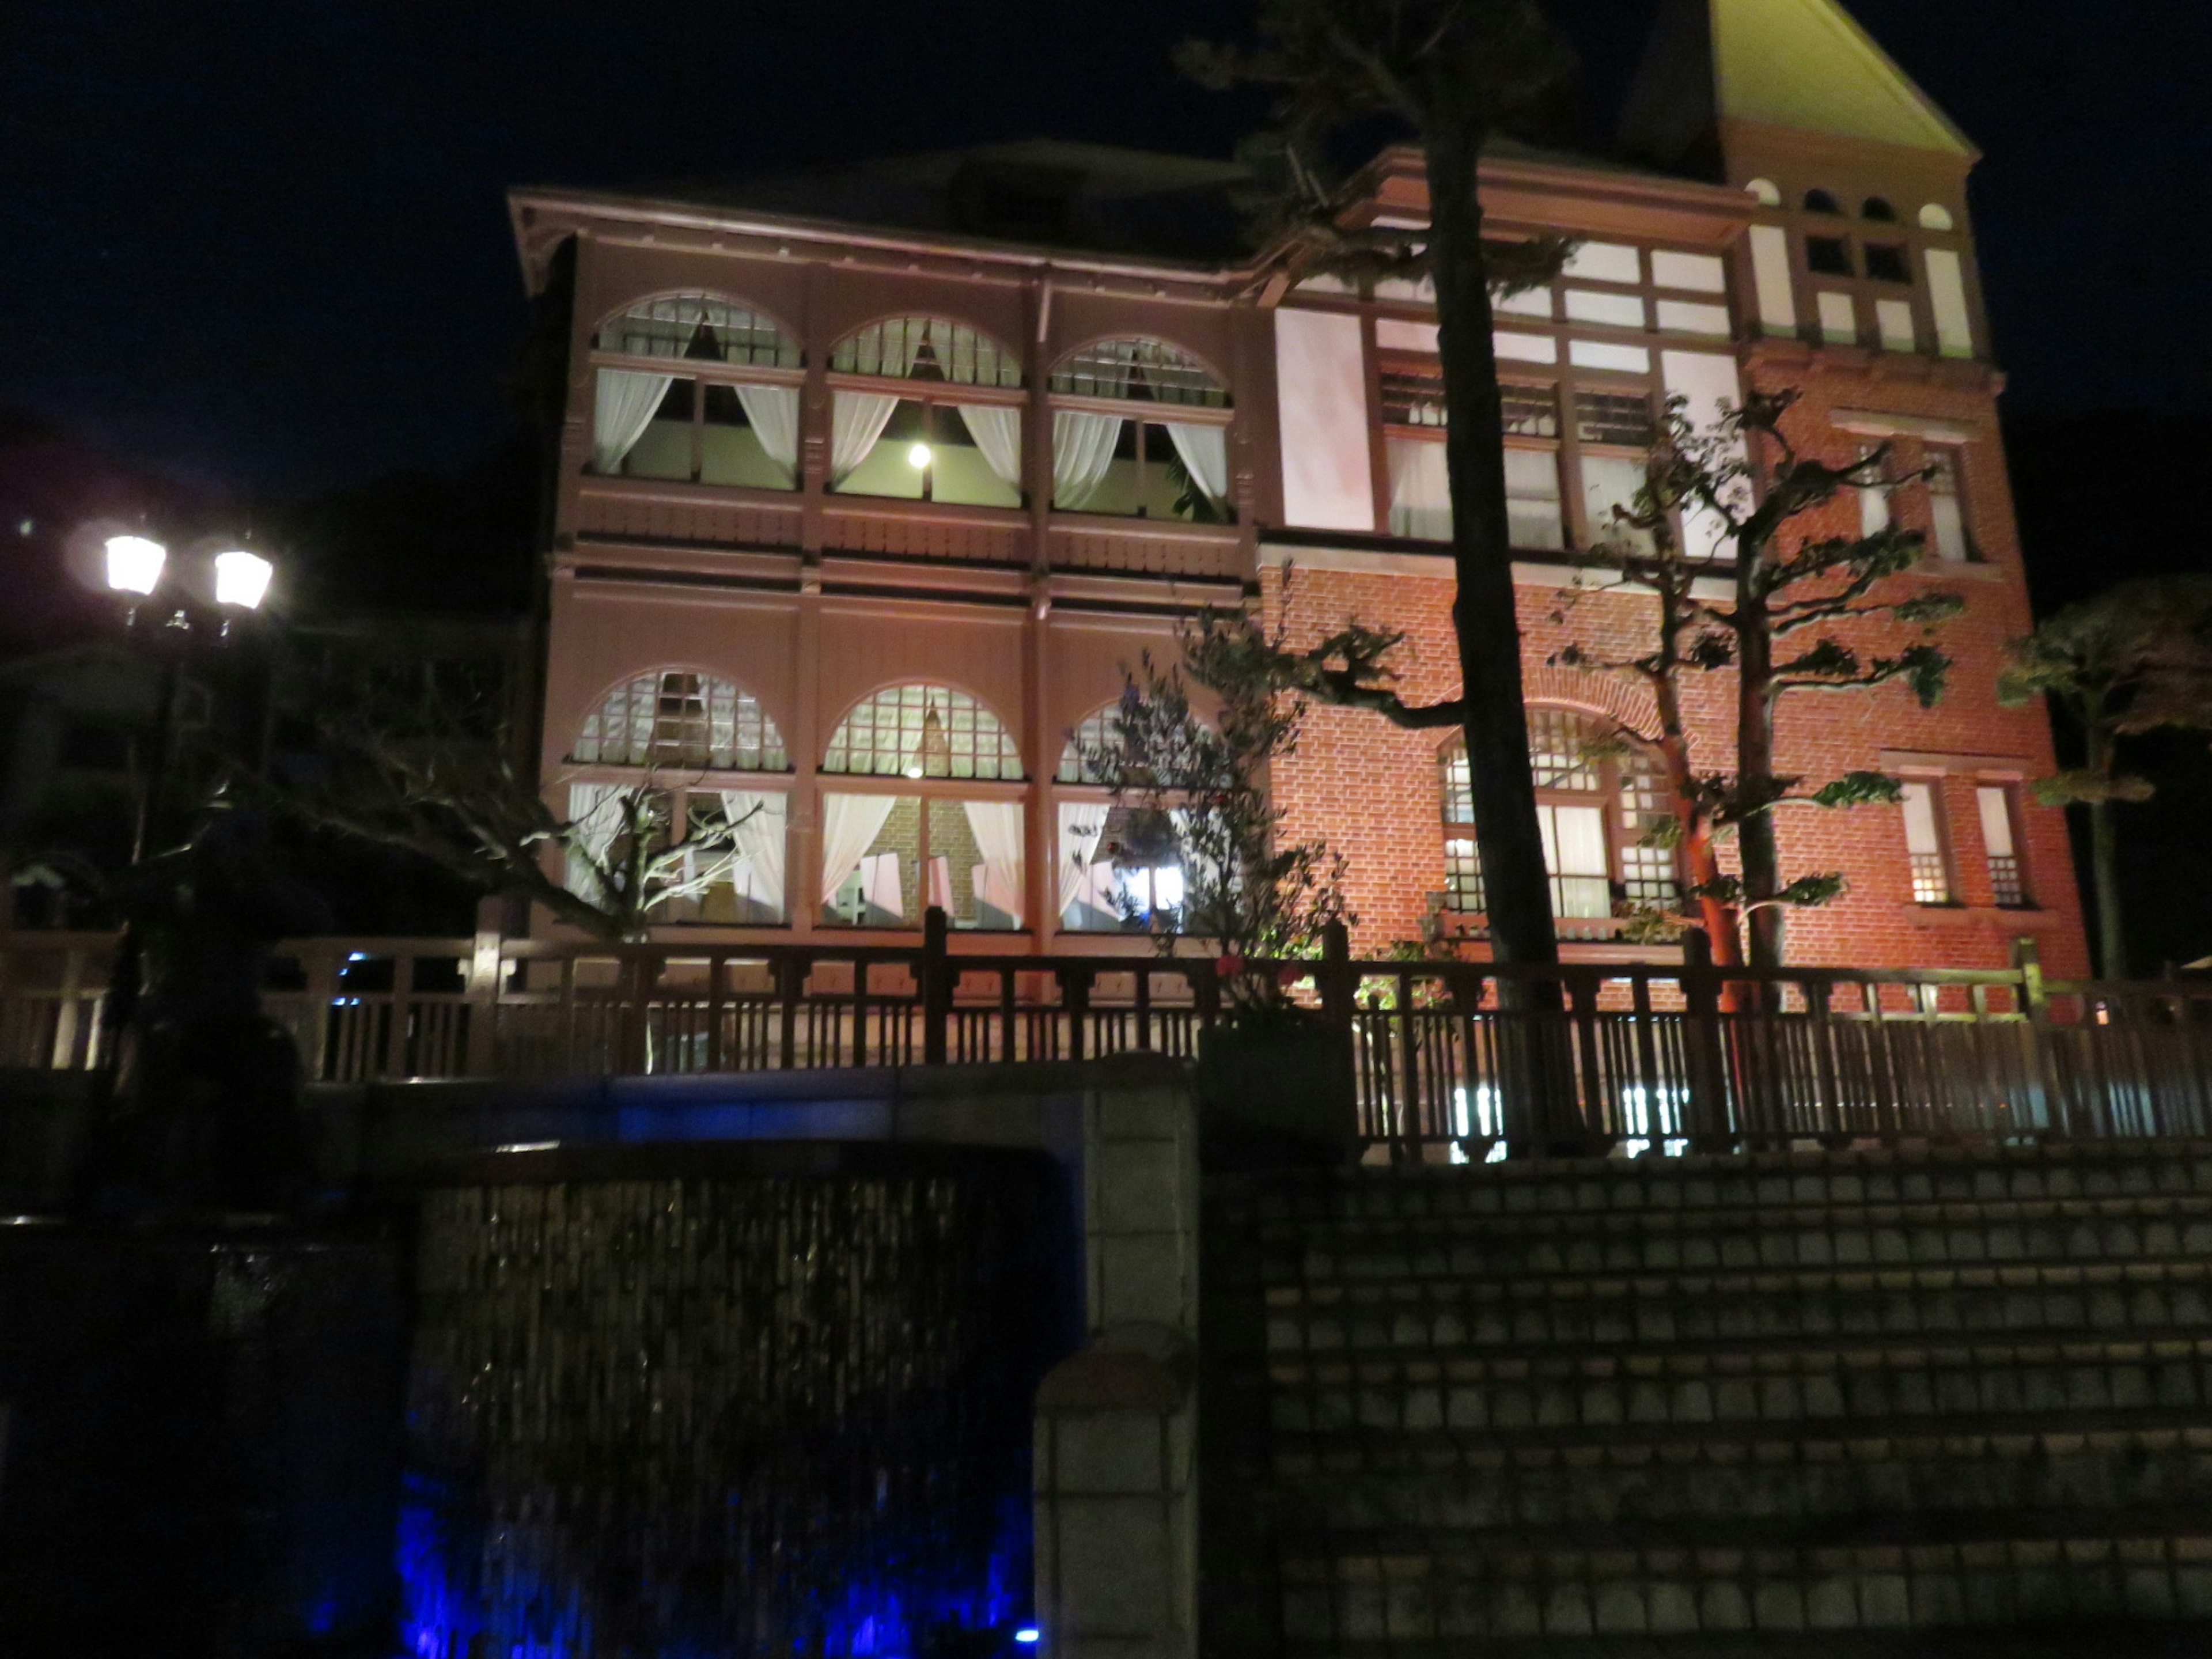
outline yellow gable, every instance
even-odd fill
[[[1975,148],[1835,0],[1711,0],[1717,112],[1721,117],[1860,138],[1974,157]]]

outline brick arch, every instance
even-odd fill
[[[1642,739],[1656,742],[1660,730],[1656,700],[1650,690],[1614,674],[1587,672],[1547,664],[1528,667],[1524,672],[1524,702],[1565,707],[1609,719]]]

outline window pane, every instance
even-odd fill
[[[1600,734],[1586,719],[1568,710],[1539,708],[1528,711],[1530,757],[1534,785],[1539,789],[1596,793],[1603,787],[1599,767],[1587,757],[1587,747]]]
[[[1948,903],[1951,897],[1948,871],[1936,816],[1938,809],[1933,787],[1926,782],[1909,781],[1903,786],[1902,800],[1914,902],[1934,904]]]
[[[823,798],[823,900],[821,920],[827,926],[910,927],[918,925],[925,903],[919,886],[922,801],[914,798],[827,793]]]
[[[685,378],[672,381],[649,422],[622,460],[621,470],[625,476],[665,480],[690,480],[694,477],[692,415],[696,383]]]
[[[946,687],[912,684],[884,689],[860,702],[833,732],[822,765],[825,772],[881,775],[1019,781],[1024,775],[1018,749],[996,715],[966,694]]]
[[[1553,451],[1507,447],[1504,455],[1511,545],[1521,549],[1558,550],[1565,546],[1557,454]]]
[[[1958,491],[1958,465],[1955,454],[1938,451],[1929,457],[1932,471],[1929,482],[1932,543],[1939,558],[1962,562],[1971,557],[1971,547],[1965,526],[1962,506]]]
[[[1387,373],[1381,376],[1382,419],[1389,424],[1443,428],[1449,422],[1440,375]]]
[[[1601,807],[1545,805],[1538,809],[1547,870],[1552,877],[1553,904],[1558,916],[1583,919],[1610,916],[1612,909],[1607,850]]]
[[[772,459],[751,422],[739,389],[725,384],[703,386],[701,481],[708,483],[760,489],[788,489],[796,486],[793,470]]]
[[[1501,387],[1502,430],[1506,435],[1536,438],[1554,438],[1559,435],[1558,402],[1555,393],[1549,387],[1528,387],[1508,385]]]
[[[689,770],[786,770],[789,764],[781,734],[755,698],[729,682],[678,669],[641,675],[616,690],[584,720],[570,757],[575,762],[611,766],[659,765]]]
[[[1449,541],[1452,533],[1452,517],[1443,443],[1426,440],[1391,438],[1387,445],[1391,488],[1390,530],[1395,535],[1434,541]]]
[[[1650,532],[1618,525],[1613,517],[1614,506],[1631,507],[1645,482],[1645,463],[1641,459],[1585,453],[1581,458],[1584,510],[1589,536],[1593,544],[1620,542],[1646,550],[1652,545]]]
[[[1656,435],[1656,425],[1648,398],[1640,394],[1584,392],[1577,392],[1575,400],[1577,434],[1581,443],[1613,446],[1644,450],[1649,449]]]
[[[1133,399],[1224,408],[1231,404],[1227,390],[1194,356],[1163,340],[1131,337],[1097,342],[1071,355],[1055,367],[1049,379],[1050,390],[1071,395]]]
[[[2010,791],[2003,786],[1984,786],[1977,788],[1978,805],[1994,902],[2000,907],[2021,908],[2028,903],[2021,861],[2018,855],[2013,831]]]

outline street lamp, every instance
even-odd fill
[[[178,738],[181,694],[188,672],[230,683],[237,730],[245,754],[257,756],[265,718],[266,666],[258,650],[247,652],[250,660],[218,668],[206,652],[254,643],[234,639],[234,624],[264,605],[276,573],[274,563],[234,535],[201,538],[174,556],[166,544],[141,528],[116,528],[109,534],[88,527],[88,537],[100,546],[99,581],[126,605],[125,628],[155,659],[160,674],[157,721],[134,842],[133,861],[142,859],[160,833]],[[150,604],[153,609],[143,629],[141,613]]]
[[[159,583],[167,556],[166,547],[146,537],[133,535],[118,535],[108,538],[105,545],[105,574],[108,587],[116,592],[150,597]]]

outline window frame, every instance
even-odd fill
[[[1640,848],[1644,827],[1631,822],[1631,770],[1620,753],[1606,753],[1583,763],[1596,769],[1601,787],[1595,792],[1540,785],[1534,790],[1538,806],[1600,807],[1605,836],[1609,915],[1602,918],[1563,915],[1559,882],[1575,878],[1550,874],[1556,923],[1562,936],[1613,938],[1624,925],[1620,908],[1653,901],[1651,894],[1632,895],[1632,888],[1652,879],[1648,874],[1630,871],[1627,854]],[[1463,738],[1455,733],[1433,752],[1447,880],[1440,911],[1455,926],[1474,931],[1486,925],[1487,911],[1464,908],[1454,903],[1453,844],[1477,842],[1471,812],[1464,821],[1448,816],[1452,804],[1451,766],[1455,757],[1464,755]],[[1649,775],[1662,783],[1655,746],[1611,717],[1568,705],[1532,703],[1529,714],[1564,716],[1581,727],[1580,744],[1618,739],[1646,763]],[[1674,848],[1668,857],[1669,894],[1657,896],[1668,903],[1680,903],[1683,878],[1680,851]],[[1472,854],[1475,878],[1480,879],[1478,852]]]
[[[958,422],[957,404],[991,405],[1017,410],[1021,476],[1014,507],[996,503],[938,502],[934,494],[934,466],[924,469],[921,494],[911,496],[845,490],[825,472],[820,488],[824,497],[841,501],[921,502],[950,507],[960,512],[1016,513],[1026,511],[1030,503],[1029,410],[1031,403],[1027,362],[989,331],[957,317],[938,313],[902,312],[874,318],[845,331],[824,354],[823,381],[830,392],[829,407],[834,411],[836,394],[841,392],[891,397],[899,402],[921,404],[930,437],[922,441],[935,447],[935,432],[945,421]],[[1003,363],[1012,365],[1016,381],[957,381],[945,377],[940,362],[935,378],[873,374],[835,367],[837,354],[866,331],[889,323],[919,321],[966,330],[990,345]]]
[[[1226,434],[1235,426],[1236,397],[1230,380],[1202,355],[1164,334],[1120,332],[1096,337],[1065,349],[1043,374],[1042,404],[1048,451],[1054,416],[1062,411],[1118,416],[1131,425],[1137,450],[1139,507],[1132,513],[1103,512],[1092,506],[1062,507],[1058,501],[1056,467],[1048,459],[1048,475],[1037,487],[1045,492],[1049,513],[1058,517],[1097,519],[1119,524],[1139,521],[1186,528],[1226,528],[1240,522],[1234,459],[1232,454],[1227,496],[1217,503],[1224,516],[1219,520],[1154,518],[1142,506],[1144,470],[1176,456],[1172,439],[1161,434],[1168,453],[1155,458],[1148,453],[1147,428],[1176,424],[1218,427]],[[1184,403],[1165,399],[1120,398],[1062,389],[1055,384],[1085,352],[1122,343],[1143,343],[1164,347],[1182,355],[1206,375],[1221,401]],[[1176,411],[1174,420],[1152,411]],[[1124,436],[1116,435],[1116,453]]]
[[[595,392],[599,369],[667,375],[691,384],[690,468],[688,478],[658,478],[623,471],[598,473],[588,454],[584,463],[585,475],[599,480],[627,479],[647,484],[680,484],[755,493],[771,498],[783,498],[805,489],[803,436],[792,469],[793,483],[783,488],[704,483],[706,388],[710,386],[734,386],[746,385],[786,388],[801,395],[808,375],[805,338],[771,313],[738,296],[703,291],[688,291],[641,298],[603,316],[592,331],[586,361],[592,372],[585,383]],[[720,358],[652,356],[604,348],[599,343],[603,332],[637,308],[660,300],[698,300],[742,309],[773,322],[782,337],[793,343],[799,361],[796,366],[736,363]],[[587,404],[587,435],[597,437]]]
[[[1632,397],[1641,399],[1649,412],[1655,439],[1666,416],[1657,376],[1583,368],[1563,362],[1553,368],[1517,364],[1500,371],[1500,392],[1535,392],[1548,393],[1556,435],[1550,438],[1509,433],[1501,435],[1505,448],[1552,455],[1558,483],[1563,548],[1515,547],[1513,551],[1534,562],[1585,553],[1602,538],[1595,533],[1584,494],[1583,456],[1632,460],[1641,465],[1650,449],[1583,440],[1577,411],[1583,396]],[[1382,387],[1385,380],[1429,380],[1442,383],[1438,359],[1393,349],[1379,349],[1372,355],[1376,422],[1385,461],[1377,474],[1377,524],[1389,526],[1393,508],[1394,481],[1388,465],[1388,445],[1392,441],[1443,443],[1449,427],[1386,421]]]
[[[1955,909],[1962,905],[1957,866],[1955,836],[1950,823],[1945,775],[1907,775],[1901,779],[1900,826],[1906,862],[1909,902],[1918,908]],[[1917,789],[1928,802],[1930,833],[1936,843],[1934,849],[1916,850],[1912,846],[1911,796]],[[1941,896],[1925,896],[1935,890],[1931,878],[1941,878]]]

